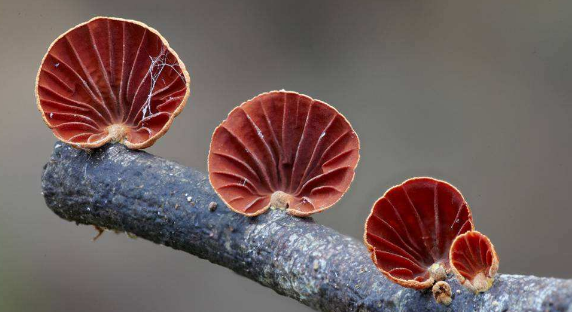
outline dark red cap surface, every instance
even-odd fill
[[[359,158],[359,140],[348,121],[332,107],[325,103],[294,92],[274,91],[260,95],[236,107],[215,131],[212,138],[209,155],[209,178],[215,190],[231,209],[244,215],[253,216],[265,212],[269,207],[286,208],[289,213],[300,216],[306,216],[326,209],[338,201],[346,191],[352,181]]]
[[[184,65],[162,36],[155,30],[140,22],[114,18],[97,17],[68,31],[53,42],[43,60],[37,77],[36,88],[39,109],[46,123],[60,140],[80,148],[94,148],[111,141],[120,141],[130,148],[144,148],[151,145],[168,130],[174,118],[183,108],[189,94],[190,79]]]

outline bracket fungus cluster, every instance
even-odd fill
[[[491,285],[498,266],[498,259],[488,239],[481,234],[475,234],[472,216],[469,206],[459,191],[453,186],[446,182],[430,178],[413,178],[388,190],[373,206],[365,225],[364,241],[370,252],[373,261],[383,274],[396,283],[408,288],[421,289],[433,288],[435,298],[439,303],[448,304],[452,302],[445,297],[451,294],[449,285],[444,281],[451,271],[455,272],[463,285],[474,291],[475,283],[481,291],[488,289]],[[482,288],[483,279],[488,284],[486,289]]]
[[[236,212],[249,216],[259,215],[271,207],[286,209],[288,213],[298,216],[305,216],[325,210],[336,203],[348,189],[352,181],[359,158],[359,139],[346,118],[330,105],[295,92],[275,91],[259,95],[235,108],[213,133],[208,160],[209,178],[214,189],[228,206]]]
[[[115,18],[97,17],[69,30],[54,41],[42,61],[36,80],[37,104],[44,120],[58,139],[79,148],[95,148],[110,142],[120,142],[133,149],[149,147],[168,130],[173,120],[182,111],[189,95],[190,78],[185,66],[163,37],[155,30],[139,22]],[[271,208],[280,208],[295,216],[306,216],[323,211],[336,203],[347,191],[353,179],[360,155],[360,143],[357,135],[346,118],[330,105],[301,94],[281,90],[261,94],[235,108],[213,133],[208,158],[209,179],[215,191],[231,210],[247,216],[256,216]],[[476,293],[487,291],[492,286],[499,263],[494,247],[488,238],[475,230],[470,208],[460,192],[449,183],[429,178],[413,178],[388,190],[374,205],[366,221],[364,239],[374,263],[388,279],[405,287],[417,289],[432,289],[435,301],[448,305],[452,299],[451,287],[445,280],[452,271],[463,286]],[[208,209],[214,211],[217,205],[213,201]]]
[[[189,95],[190,78],[185,66],[163,37],[155,30],[140,22],[116,18],[96,17],[67,31],[52,43],[42,61],[36,80],[36,92],[38,108],[42,114],[44,120],[58,139],[79,148],[95,148],[109,142],[121,142],[130,148],[136,149],[149,147],[168,130],[175,116],[181,112]]]

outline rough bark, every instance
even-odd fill
[[[89,153],[58,142],[42,176],[42,186],[47,205],[62,219],[130,233],[153,242],[184,251],[228,268],[273,290],[318,310],[329,311],[572,311],[572,280],[500,274],[491,290],[484,294],[475,295],[462,288],[455,280],[449,279],[454,297],[450,307],[437,305],[430,292],[407,289],[390,282],[375,268],[362,242],[315,223],[311,218],[292,217],[279,210],[272,210],[261,216],[250,218],[231,212],[213,191],[205,174],[144,152],[128,150],[121,145],[108,145]]]

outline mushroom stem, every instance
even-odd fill
[[[271,195],[270,206],[270,207],[278,209],[287,209],[288,207],[288,203],[291,197],[291,195],[281,191],[276,191]]]
[[[447,271],[443,263],[434,263],[434,264],[430,266],[429,271],[431,278],[435,281],[442,281],[446,279],[447,277]]]
[[[125,125],[121,124],[114,124],[112,125],[107,127],[107,129],[109,136],[110,136],[113,143],[121,142],[125,137],[127,133],[128,129]]]
[[[463,285],[475,293],[478,293],[487,291],[492,285],[494,281],[494,279],[486,276],[484,272],[480,272],[471,280],[466,279]]]

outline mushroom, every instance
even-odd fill
[[[373,261],[380,271],[392,281],[406,287],[417,289],[425,289],[433,286],[436,281],[445,280],[450,270],[448,256],[450,247],[456,236],[473,229],[473,221],[469,207],[462,195],[455,187],[445,182],[430,178],[413,178],[391,188],[379,199],[375,203],[366,221],[365,228],[364,241],[370,252]]]
[[[451,304],[452,300],[452,293],[450,285],[445,281],[437,281],[432,288],[432,292],[435,300],[437,303],[442,304],[447,306]]]
[[[298,216],[305,216],[325,210],[336,203],[348,189],[352,181],[359,158],[359,142],[358,137],[345,117],[328,104],[297,93],[281,90],[261,94],[233,109],[213,133],[208,159],[209,178],[213,188],[231,210],[247,216],[256,216],[266,211],[269,207],[286,209],[288,213]]]
[[[69,30],[52,43],[42,61],[36,80],[36,90],[37,104],[45,122],[58,139],[79,148],[95,148],[110,142],[120,142],[132,149],[137,149],[149,147],[168,130],[175,116],[181,112],[188,98],[190,79],[183,63],[162,36],[155,30],[140,22],[116,18],[96,17]]]
[[[470,231],[461,235],[456,238],[451,246],[450,253],[450,260],[452,270],[459,281],[463,286],[475,293],[485,292],[492,286],[494,279],[499,267],[499,260],[492,243],[486,236],[477,231]]]

